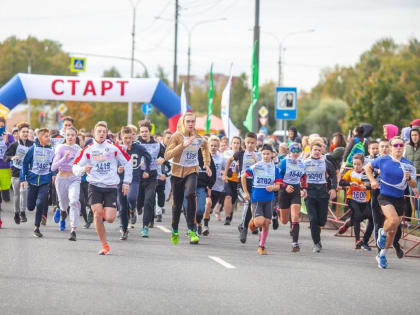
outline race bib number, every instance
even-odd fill
[[[366,192],[364,191],[353,191],[352,194],[352,199],[358,202],[364,202],[362,203],[366,202]]]
[[[96,172],[99,174],[105,175],[109,174],[109,173],[111,169],[111,162],[98,162],[100,163],[96,163],[95,168],[96,166]]]

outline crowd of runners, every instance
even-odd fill
[[[224,211],[224,225],[231,225],[236,207],[243,205],[242,215],[237,217],[240,243],[246,243],[248,233],[259,233],[258,254],[267,255],[266,242],[270,229],[276,230],[280,223],[290,225],[291,251],[298,252],[301,248],[299,241],[301,207],[305,206],[309,221],[314,253],[322,252],[321,231],[327,221],[328,207],[336,201],[347,202],[351,214],[337,232],[343,235],[349,227],[353,227],[355,236],[355,248],[370,251],[369,241],[373,234],[378,252],[376,258],[379,268],[387,268],[386,252],[393,246],[399,259],[405,255],[399,244],[402,224],[411,225],[412,221],[401,221],[402,216],[420,217],[420,202],[418,198],[420,165],[420,119],[415,120],[400,133],[398,127],[390,124],[383,126],[383,137],[376,139],[371,138],[372,126],[366,124],[355,127],[347,137],[336,132],[330,140],[315,134],[302,137],[294,127],[289,128],[289,137],[282,142],[277,137],[249,132],[243,137],[234,137],[230,140],[224,135],[200,135],[195,128],[196,116],[188,112],[180,118],[176,133],[167,131],[159,135],[152,135],[152,123],[147,120],[139,121],[138,126],[128,125],[113,135],[105,121],[98,122],[91,132],[74,128],[72,117],[64,117],[61,130],[34,129],[26,122],[19,123],[11,133],[6,133],[6,120],[0,117],[0,187],[2,200],[9,201],[13,199],[15,224],[28,222],[26,211],[34,212],[34,237],[43,237],[40,226],[47,225],[48,209],[53,209],[52,219],[62,231],[69,230],[69,241],[76,241],[80,217],[84,220],[84,229],[94,225],[101,244],[100,255],[110,254],[104,222],[112,223],[118,216],[122,241],[127,240],[131,228],[138,224],[141,237],[148,238],[155,221],[160,222],[165,211],[165,201],[172,199],[172,225],[171,242],[176,245],[180,237],[179,223],[183,213],[187,224],[187,236],[191,244],[198,244],[201,237],[209,235],[211,216],[220,221]],[[361,223],[366,220],[366,227],[361,239]],[[403,197],[411,194],[414,198]]]

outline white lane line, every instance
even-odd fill
[[[208,256],[209,258],[225,267],[225,268],[230,269],[236,269],[236,267],[232,265],[220,258],[216,256]]]
[[[160,225],[157,225],[155,226],[164,232],[169,233],[171,233],[171,229],[170,231],[169,229],[165,227]]]

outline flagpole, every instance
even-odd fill
[[[259,41],[260,35],[259,17],[260,13],[260,2],[261,1],[257,0],[255,2],[255,15],[254,36],[254,41],[252,42],[256,43],[256,66],[258,72],[259,70],[259,45],[260,39]],[[257,99],[253,110],[253,119],[252,130],[253,132],[257,132],[258,126],[258,101]]]
[[[227,135],[228,139],[228,142],[230,142],[230,119],[231,121],[230,114],[230,99],[229,101],[229,106],[228,119],[229,117],[228,122],[228,129],[227,127],[228,131]],[[230,83],[231,85],[232,76],[232,71],[233,63],[231,63],[230,70],[229,79]],[[230,84],[230,90],[232,87]]]

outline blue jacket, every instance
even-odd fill
[[[33,162],[35,147],[39,147],[47,149],[51,149],[50,145],[45,146],[41,146],[38,139],[36,139],[34,144],[28,151],[23,161],[23,165],[20,174],[20,181],[22,182],[27,181],[30,185],[40,186],[46,184],[50,184],[52,181],[52,176],[56,176],[56,172],[52,172],[51,170],[52,158],[48,165],[49,172],[45,175],[39,175],[32,172],[33,166]]]

